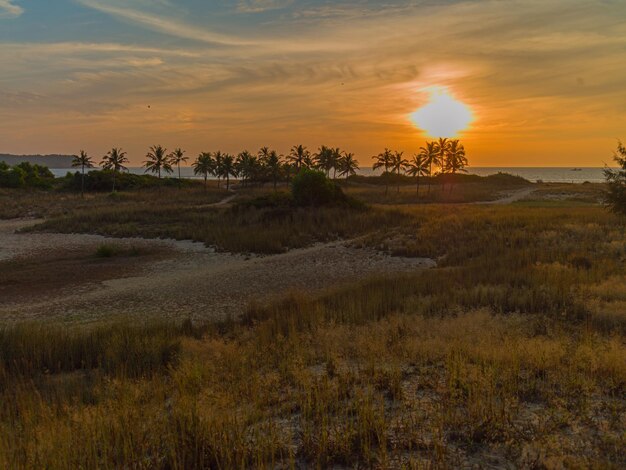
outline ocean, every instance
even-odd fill
[[[535,182],[541,181],[546,182],[571,183],[596,182],[604,182],[603,168],[593,167],[576,168],[570,167],[468,167],[467,169],[469,174],[475,174],[481,176],[486,176],[502,172],[520,176],[530,181]],[[181,167],[181,177],[191,179],[201,179],[194,175],[192,167]],[[75,169],[59,168],[51,170],[55,176],[60,177],[64,176],[69,171],[76,171]],[[370,168],[363,168],[357,173],[363,175],[368,176],[380,173],[374,171]],[[129,167],[128,172],[135,174],[144,174],[144,168],[138,167]],[[177,176],[176,170],[171,176]]]

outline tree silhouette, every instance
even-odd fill
[[[213,170],[213,174],[217,177],[218,185],[220,189],[221,179],[224,173],[223,165],[223,161],[225,154],[218,150],[218,151],[213,153],[212,156],[215,166]]]
[[[161,172],[172,173],[173,169],[167,154],[167,150],[161,145],[151,146],[146,156],[147,160],[143,163],[146,169],[145,172],[149,172],[156,173],[161,180]]]
[[[243,150],[237,157],[235,164],[236,170],[242,179],[244,185],[246,185],[248,181],[254,178],[258,170],[258,162],[256,157],[252,155],[247,150]]]
[[[333,170],[333,180],[337,179],[336,178],[337,169],[339,168],[342,157],[342,153],[340,149],[335,147],[332,151],[330,158],[330,163]]]
[[[385,168],[385,173],[389,173],[389,169],[392,165],[393,156],[392,151],[385,147],[385,150],[381,153],[372,157],[375,161],[372,168],[375,170],[381,168]],[[388,193],[388,179],[386,179],[385,191],[385,195],[389,194]]]
[[[303,167],[308,167],[310,163],[311,159],[310,153],[307,148],[302,145],[296,145],[298,146],[293,146],[289,154],[286,158],[287,162],[288,162],[294,165],[297,171]]]
[[[427,157],[420,153],[414,156],[408,163],[407,168],[407,173],[411,176],[416,177],[416,192],[419,198],[419,181],[420,176],[425,176],[430,175],[430,167],[432,163]]]
[[[81,197],[84,198],[85,174],[85,168],[93,168],[94,166],[92,159],[88,155],[84,150],[81,150],[79,155],[73,157],[72,163],[72,167],[81,167]]]
[[[347,181],[349,176],[354,175],[359,168],[359,164],[355,158],[353,153],[344,152],[344,153],[339,163],[340,172],[339,175],[341,176],[345,176]]]
[[[207,184],[208,176],[214,174],[214,172],[216,167],[215,162],[211,154],[207,152],[202,152],[196,159],[192,164],[193,170],[195,175],[202,175],[204,179],[204,187],[206,192],[207,188]]]
[[[436,164],[438,160],[438,151],[436,142],[426,142],[426,147],[420,147],[419,152],[419,156],[425,160],[428,166],[428,176],[432,175],[432,167],[434,163]],[[428,194],[430,194],[431,184],[431,179],[429,179],[428,184]]]
[[[442,178],[442,185],[441,190],[443,191],[445,188],[445,181],[444,176],[446,172],[447,168],[447,157],[450,144],[449,140],[446,138],[440,138],[435,142],[435,146],[437,153],[437,163],[440,168],[440,174]]]
[[[227,183],[226,189],[229,190],[230,184],[230,176],[236,177],[237,175],[235,160],[234,156],[227,154],[222,154],[221,164],[219,168],[220,175],[226,179],[226,185]]]
[[[185,155],[185,151],[180,148],[176,148],[169,156],[169,159],[172,165],[176,165],[178,169],[178,173],[179,185],[180,187],[181,179],[181,172],[180,168],[182,163],[187,161],[189,159]]]
[[[399,192],[399,180],[400,172],[407,166],[408,162],[407,160],[403,158],[403,152],[396,151],[392,156],[391,161],[391,167],[392,171],[395,171],[398,176],[397,188],[397,192]]]
[[[115,192],[116,175],[119,171],[128,169],[123,165],[129,162],[125,152],[120,148],[116,148],[114,147],[104,156],[101,162],[101,166],[106,170],[111,170],[113,177],[113,183],[112,192]]]
[[[450,141],[448,146],[446,166],[447,171],[453,175],[459,172],[468,172],[465,168],[468,163],[464,146],[460,142],[458,139]],[[451,193],[454,185],[454,179],[450,186],[450,191]]]
[[[315,155],[315,166],[319,169],[323,170],[328,178],[330,171],[333,168],[334,150],[324,145],[319,147],[318,151]]]
[[[619,169],[613,170],[605,166],[604,173],[608,188],[604,198],[604,202],[609,209],[618,214],[626,215],[626,147],[618,140],[618,146],[616,151],[613,156],[614,161],[619,165]]]
[[[268,173],[272,180],[275,192],[277,187],[277,182],[280,177],[282,168],[282,164],[280,156],[278,155],[276,151],[272,150],[269,153],[267,158],[263,162],[267,169]]]

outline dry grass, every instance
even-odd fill
[[[280,253],[292,248],[302,247],[318,242],[360,236],[377,228],[395,225],[405,217],[392,210],[357,209],[342,207],[330,207],[313,209],[286,207],[255,207],[240,205],[229,207],[197,207],[181,204],[147,204],[92,208],[74,211],[71,215],[51,219],[33,229],[37,230],[70,233],[95,233],[116,237],[142,236],[148,238],[169,238],[198,241],[225,251],[249,253]]]
[[[61,217],[75,212],[104,210],[112,208],[122,209],[129,207],[147,207],[154,205],[156,200],[163,207],[186,207],[217,202],[228,195],[227,191],[217,188],[212,181],[209,189],[205,192],[200,184],[185,188],[165,187],[158,189],[152,188],[114,193],[86,193],[84,199],[75,193],[59,191],[17,190],[0,189],[0,219],[27,217],[39,218],[44,217]]]
[[[502,193],[502,187],[477,183],[471,183],[457,184],[451,187],[447,185],[445,189],[438,185],[434,185],[429,189],[427,184],[421,184],[418,193],[415,185],[389,186],[388,191],[385,191],[385,186],[377,185],[356,184],[348,182],[342,184],[342,188],[346,194],[364,202],[372,204],[413,204],[436,203],[465,203],[481,201],[491,201],[497,199]]]
[[[0,468],[260,468],[353,466],[387,468],[456,468],[466,465],[538,468],[623,468],[626,418],[626,353],[623,281],[625,222],[593,206],[560,208],[445,206],[395,209],[405,216],[391,230],[374,232],[362,242],[396,253],[438,256],[440,268],[423,272],[367,280],[314,297],[299,292],[266,305],[252,305],[243,319],[201,328],[190,325],[141,327],[130,325],[62,331],[34,326],[15,327],[0,333],[3,387],[0,392]]]

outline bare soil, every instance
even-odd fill
[[[114,239],[94,235],[41,233],[20,233],[16,231],[39,221],[23,220],[0,221],[0,321],[19,321],[40,318],[88,322],[116,316],[155,316],[204,320],[238,317],[251,301],[261,301],[291,290],[304,290],[311,292],[378,274],[408,271],[435,266],[430,259],[391,257],[372,250],[352,247],[349,242],[332,242],[271,256],[247,256],[216,252],[202,244],[170,240]],[[137,250],[146,256],[123,255],[105,259],[95,258],[96,251],[103,243],[121,250]]]

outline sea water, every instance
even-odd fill
[[[585,167],[581,168],[567,167],[467,167],[467,173],[482,176],[486,176],[501,172],[519,176],[533,182],[548,182],[571,183],[596,182],[604,182],[603,168],[595,167]],[[181,177],[188,179],[202,179],[201,176],[194,175],[192,167],[181,167]],[[368,176],[380,174],[380,171],[374,171],[370,168],[364,168],[356,172],[361,175]],[[65,176],[68,171],[78,171],[75,169],[51,169],[52,173],[57,177]],[[128,172],[135,174],[145,174],[145,168],[135,167],[129,167]],[[169,176],[178,177],[178,171],[176,170]]]

